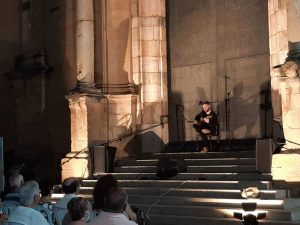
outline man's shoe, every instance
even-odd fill
[[[202,148],[201,153],[207,153],[208,152],[208,148],[207,147],[203,147],[203,150]]]

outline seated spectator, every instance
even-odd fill
[[[45,218],[48,222],[50,224],[54,224],[55,219],[54,218],[53,209],[53,205],[50,199],[53,192],[53,184],[49,179],[45,178],[41,180],[40,179],[39,185],[41,192],[41,196],[40,201],[36,209],[37,210],[41,213],[42,213]]]
[[[106,196],[108,197],[104,199],[104,204],[100,214],[91,221],[90,225],[138,225],[134,222],[129,220],[124,213],[123,213],[126,207],[127,201],[127,193],[122,189],[118,187],[112,187]]]
[[[71,177],[64,180],[62,186],[62,190],[65,194],[63,198],[58,201],[53,207],[53,211],[55,219],[58,225],[62,225],[64,220],[64,224],[70,222],[71,220],[68,213],[67,206],[70,200],[75,197],[79,194],[80,185],[80,181],[75,178]]]
[[[11,222],[17,223],[23,225],[49,225],[49,224],[43,216],[43,215],[34,209],[37,205],[39,203],[40,197],[40,192],[38,183],[35,181],[31,180],[24,183],[20,188],[19,194],[20,198],[20,206],[18,206],[10,216],[8,220],[8,225],[10,221]]]
[[[7,217],[8,216],[20,205],[20,201],[19,190],[21,186],[24,182],[23,176],[21,174],[17,173],[13,173],[9,178],[9,182],[10,190],[4,197],[3,200],[3,207],[4,213]]]
[[[89,212],[88,207],[88,201],[81,197],[77,197],[79,198],[74,198],[70,200],[67,206],[68,210],[70,216],[72,221],[69,225],[87,225],[88,216]]]
[[[115,178],[115,177],[110,174],[100,177],[95,185],[93,193],[93,205],[94,215],[92,216],[98,216],[101,211],[101,210],[104,206],[104,199],[108,197],[109,190],[114,187],[118,187],[118,182]],[[132,210],[128,202],[127,202],[125,210],[123,213],[131,220],[135,222],[136,222],[136,215]]]

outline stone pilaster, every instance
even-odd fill
[[[81,177],[86,178],[90,176],[91,172],[91,160],[89,152],[89,148],[94,140],[105,140],[105,136],[101,138],[101,136],[97,132],[100,126],[102,125],[101,120],[101,101],[102,97],[90,96],[83,94],[72,94],[65,97],[69,103],[70,114],[71,122],[71,152],[67,154],[65,158],[62,159],[62,179],[69,177]],[[96,117],[97,114],[99,114],[99,118]],[[102,121],[105,121],[105,118],[102,118]]]
[[[161,117],[168,114],[167,103],[167,72],[166,49],[166,34],[165,11],[165,0],[132,0],[132,55],[132,61],[133,79],[134,83],[140,85],[140,92],[137,115],[138,115],[137,122],[142,129],[150,125],[161,123]],[[161,143],[164,143],[168,141],[168,127],[166,126],[155,129],[153,137],[157,138],[157,145],[154,147],[146,146],[146,142],[151,143],[151,140],[143,140],[143,150],[148,151],[152,148],[153,151],[158,151],[162,148]]]
[[[92,161],[90,152],[92,149],[91,147],[106,143],[112,140],[117,140],[108,145],[117,147],[117,157],[129,156],[123,150],[132,137],[118,140],[121,136],[133,133],[135,130],[135,121],[136,101],[137,97],[134,95],[93,95],[93,96],[85,94],[71,94],[65,97],[68,100],[71,117],[71,152],[67,154],[65,158],[62,159],[62,178],[70,177],[71,176],[88,178],[92,173]]]
[[[279,92],[279,81],[280,73],[279,69],[272,69],[276,66],[284,63],[288,53],[288,48],[287,25],[287,8],[286,1],[274,0],[268,0],[269,14],[269,39],[270,57],[271,79],[272,100],[273,112],[273,116],[276,120],[281,121],[281,102]]]
[[[76,54],[77,70],[76,74],[77,78],[77,86],[81,86],[94,87],[94,21],[93,4],[93,0],[75,0],[76,6]]]

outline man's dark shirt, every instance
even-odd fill
[[[217,131],[217,126],[218,122],[217,118],[217,114],[211,110],[209,114],[208,114],[204,111],[202,111],[198,114],[196,115],[195,119],[198,123],[203,129],[207,129],[211,130],[212,133],[216,133]],[[209,123],[207,123],[203,121],[201,121],[201,118],[207,118],[205,117],[209,118]]]

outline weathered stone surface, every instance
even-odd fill
[[[156,16],[163,16],[165,15],[164,6],[164,2],[166,1],[156,0],[141,0],[140,3],[140,7],[141,13],[140,11],[141,16],[147,17]]]
[[[272,160],[272,170],[273,180],[284,180],[288,182],[299,181],[300,179],[300,174],[298,169],[299,168],[294,165],[299,165],[300,161],[300,155],[296,153],[294,154],[277,154],[273,155]]]
[[[90,164],[90,162],[89,158],[71,158],[73,159],[67,158],[65,158],[61,160],[62,166],[62,173],[61,175],[63,180],[69,177],[88,178],[90,174],[90,170],[88,169]]]

